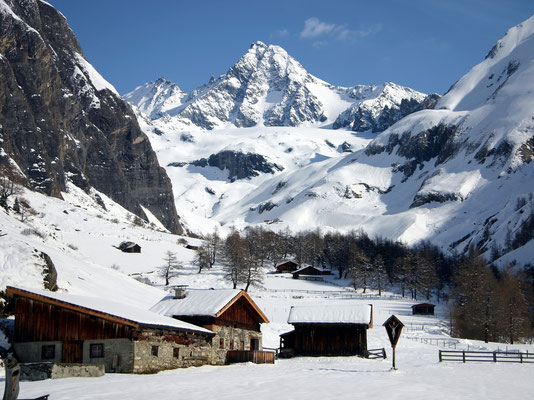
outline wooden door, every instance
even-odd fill
[[[259,339],[255,338],[251,338],[250,349],[251,350],[259,350]]]
[[[83,341],[65,341],[62,345],[62,363],[83,363]]]

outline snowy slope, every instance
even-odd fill
[[[319,227],[329,229],[362,229],[373,235],[379,235],[412,243],[429,239],[452,251],[461,251],[470,244],[477,244],[489,252],[492,246],[504,250],[507,235],[513,238],[532,211],[533,171],[534,126],[533,122],[534,94],[534,17],[508,32],[495,46],[486,59],[456,83],[438,103],[435,109],[421,111],[405,117],[376,138],[364,149],[340,159],[332,159],[291,172],[283,176],[284,188],[268,199],[277,206],[260,216],[253,210],[261,198],[278,186],[282,178],[273,178],[260,188],[244,197],[233,209],[227,209],[220,220],[225,221],[229,215],[239,215],[243,224],[258,223],[264,219],[280,219],[282,225],[298,229]],[[529,262],[534,246],[531,240],[523,252],[513,251],[519,262]]]
[[[113,293],[113,301],[147,309],[163,297],[161,290],[139,282],[128,274],[146,272],[154,273],[162,263],[166,251],[174,251],[181,261],[188,263],[195,253],[176,241],[180,238],[165,231],[131,224],[135,216],[100,193],[93,191],[89,195],[70,183],[69,191],[61,193],[65,201],[28,191],[17,197],[26,199],[33,211],[26,214],[23,223],[20,216],[12,211],[7,213],[0,206],[0,227],[3,235],[0,239],[0,292],[10,285],[42,289],[45,263],[40,253],[46,253],[54,264],[58,274],[57,283],[60,292],[105,298]],[[123,253],[115,247],[125,240],[134,241],[142,247],[142,254]],[[15,201],[10,197],[10,206]],[[97,193],[100,200],[95,201]]]
[[[423,240],[431,240],[449,251],[461,251],[471,244],[478,244],[490,256],[490,250],[508,254],[500,262],[515,259],[523,263],[529,262],[534,246],[531,241],[515,249],[507,247],[531,213],[533,185],[532,159],[534,154],[533,123],[534,63],[534,22],[531,18],[508,32],[494,47],[485,59],[457,82],[435,107],[410,114],[376,137],[369,133],[356,135],[348,131],[308,127],[266,127],[215,129],[209,133],[168,129],[164,135],[155,135],[153,121],[141,117],[143,129],[147,131],[162,163],[173,181],[177,205],[190,231],[207,232],[219,223],[224,228],[267,224],[274,229],[290,228],[294,231],[319,228],[324,231],[362,229],[369,233],[413,244]],[[230,180],[227,169],[194,166],[190,162],[225,150],[263,155],[268,161],[280,166],[281,170],[247,179]],[[369,98],[371,91],[361,87],[355,98]]]

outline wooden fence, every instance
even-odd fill
[[[381,348],[377,349],[368,349],[366,354],[366,358],[371,359],[377,359],[379,358],[386,359],[386,353],[384,348]]]
[[[254,351],[232,350],[228,350],[227,353],[226,363],[251,362],[257,364],[274,364],[275,360],[275,352],[267,351]]]
[[[534,363],[534,353],[514,351],[513,352],[507,351],[506,352],[500,351],[461,351],[439,350],[439,361],[442,362],[446,361],[467,362],[480,362],[523,363]]]

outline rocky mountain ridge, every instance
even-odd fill
[[[78,42],[64,16],[48,3],[38,0],[0,0],[0,72],[2,79],[0,90],[0,162],[4,171],[18,175],[29,187],[55,197],[61,197],[69,180],[87,192],[93,187],[134,213],[147,219],[145,209],[155,216],[172,232],[182,232],[174,204],[170,180],[159,164],[146,135],[142,132],[130,107],[98,73],[85,58]]]
[[[376,86],[368,85],[358,85],[350,88],[331,85],[313,76],[281,47],[255,42],[240,60],[225,74],[217,78],[212,77],[209,83],[186,95],[180,91],[168,91],[173,84],[162,78],[139,87],[123,97],[129,101],[150,118],[159,130],[198,129],[212,130],[227,127],[280,126],[324,126],[333,125],[335,129],[348,127],[359,132],[370,130],[377,132],[383,130],[408,113],[430,105],[425,94],[391,83]]]

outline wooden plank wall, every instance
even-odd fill
[[[367,350],[367,331],[365,327],[360,325],[339,325],[295,324],[295,329],[292,343],[296,354],[307,355],[364,355]]]
[[[214,322],[215,325],[227,326],[250,330],[260,332],[260,325],[255,317],[257,315],[255,311],[252,310],[250,305],[241,297],[218,318]]]
[[[15,330],[14,342],[21,342],[65,340],[69,341],[96,339],[131,338],[133,328],[128,326],[69,310],[56,306],[25,298],[21,297],[16,299]]]

